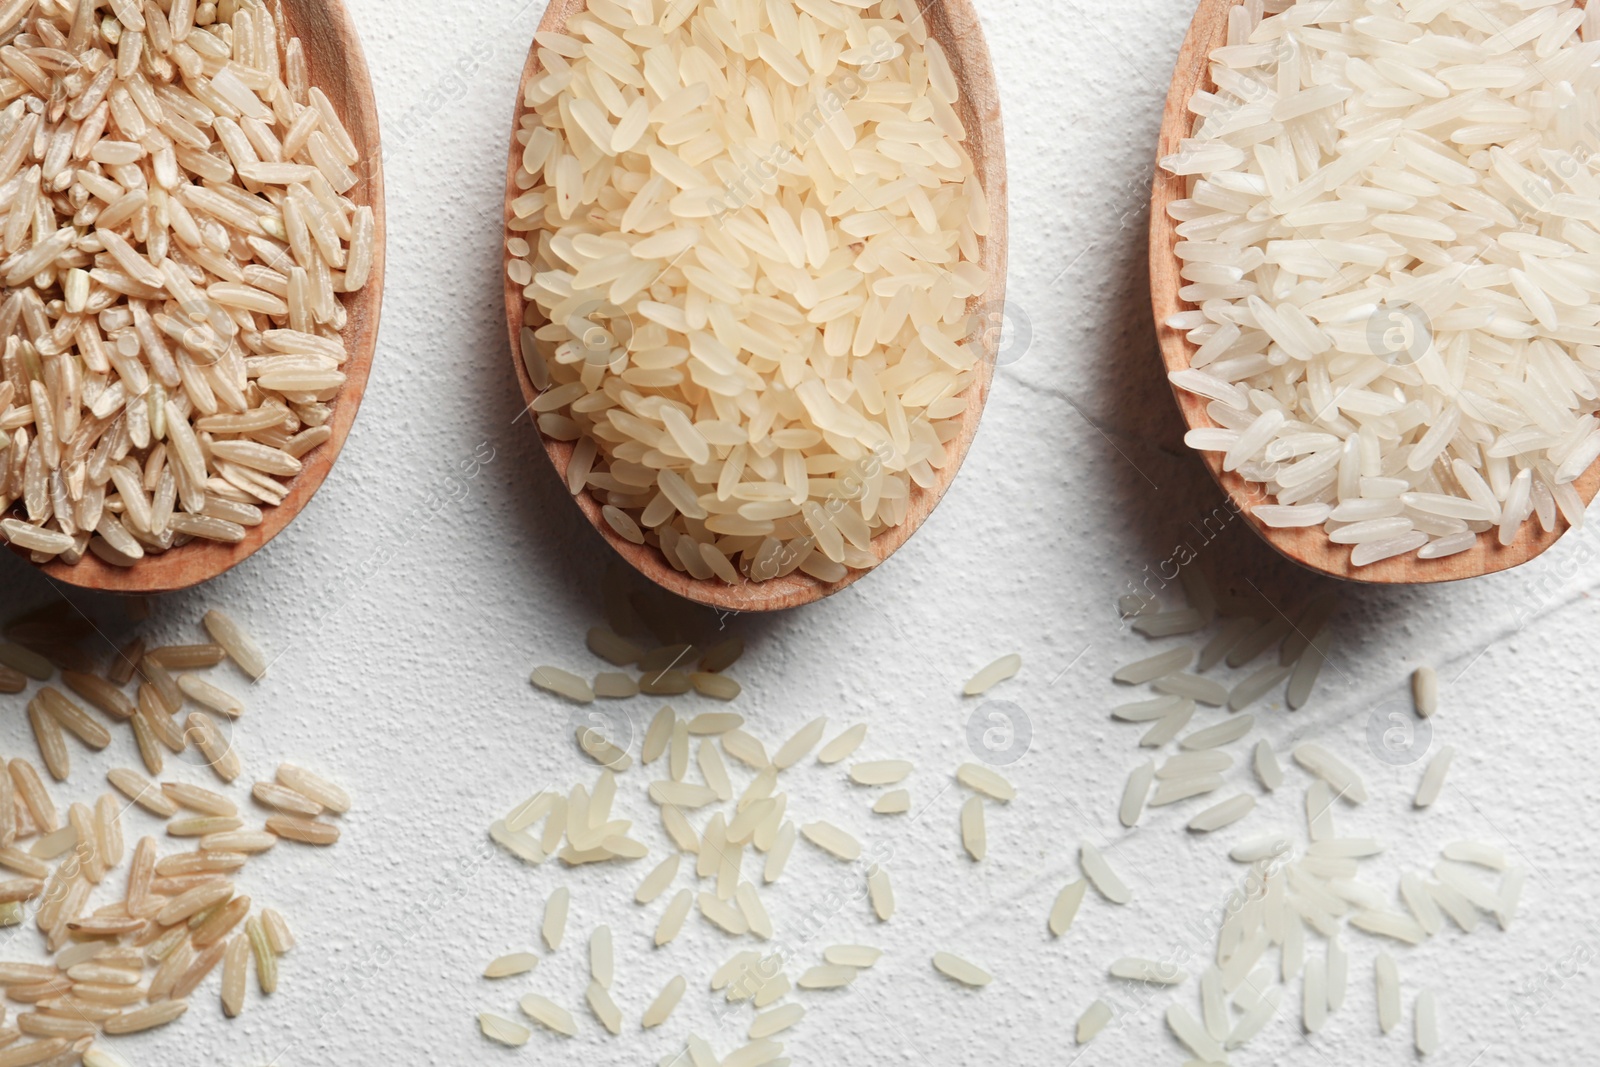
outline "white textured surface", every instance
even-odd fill
[[[1183,1061],[1160,1018],[1174,996],[1199,1015],[1197,982],[1149,998],[1104,976],[1114,957],[1185,958],[1196,975],[1213,944],[1212,912],[1241,878],[1228,844],[1274,825],[1300,832],[1301,771],[1244,822],[1205,838],[1182,829],[1206,800],[1150,811],[1132,834],[1116,825],[1116,806],[1140,729],[1108,721],[1112,669],[1150,649],[1116,627],[1113,599],[1188,543],[1281,603],[1300,604],[1316,585],[1236,527],[1205,547],[1197,528],[1219,497],[1181,441],[1148,323],[1142,207],[1167,75],[1191,11],[1185,0],[1130,0],[1108,7],[979,0],[1004,95],[1011,164],[1013,311],[1031,322],[1032,346],[1002,372],[966,473],[922,533],[881,572],[828,603],[777,618],[729,620],[750,641],[738,710],[773,744],[815,715],[873,724],[862,758],[913,758],[916,820],[870,816],[870,792],[809,764],[788,773],[792,817],[829,819],[890,848],[901,913],[886,927],[872,921],[855,873],[803,842],[767,904],[801,971],[837,941],[883,946],[886,956],[847,991],[800,994],[809,1017],[785,1038],[796,1064],[1067,1063],[1077,1014],[1108,990],[1133,1011],[1081,1055],[1085,1065]],[[358,795],[341,844],[326,852],[282,846],[250,870],[250,892],[286,911],[301,938],[277,996],[225,1024],[211,979],[198,1008],[168,1030],[119,1043],[134,1064],[551,1062],[653,1064],[693,1025],[724,1053],[743,1036],[749,1013],[717,1031],[705,978],[737,945],[696,918],[669,950],[647,948],[658,911],[629,902],[646,864],[566,874],[551,864],[533,871],[484,846],[486,824],[535,789],[594,777],[572,745],[568,709],[526,684],[536,662],[597,670],[582,645],[607,553],[564,497],[519,413],[502,327],[497,242],[510,99],[541,4],[502,0],[453,5],[350,0],[374,70],[388,147],[390,270],[380,357],[356,431],[315,506],[264,552],[206,589],[158,605],[168,635],[184,634],[207,605],[226,605],[279,657],[234,736],[255,778],[286,757],[335,774]],[[1254,708],[1285,760],[1290,739],[1316,736],[1360,767],[1374,799],[1336,816],[1341,830],[1390,842],[1365,876],[1390,891],[1401,869],[1429,869],[1443,843],[1467,837],[1500,844],[1532,870],[1519,923],[1390,950],[1400,962],[1407,1016],[1387,1039],[1375,1027],[1371,938],[1351,931],[1349,1000],[1308,1043],[1288,1009],[1233,1063],[1410,1063],[1411,1002],[1423,986],[1438,991],[1442,1064],[1572,1064],[1594,1038],[1596,841],[1592,664],[1600,617],[1592,597],[1598,532],[1517,573],[1447,589],[1346,592],[1333,663],[1313,706],[1291,718],[1275,705]],[[1020,797],[988,812],[989,861],[974,867],[961,852],[953,771],[969,754],[964,680],[1008,651],[1024,653],[1024,672],[988,696],[1016,703],[1031,722],[1031,748],[1009,769]],[[1444,692],[1432,742],[1461,750],[1442,800],[1424,816],[1409,810],[1422,763],[1392,769],[1367,754],[1368,717],[1390,702],[1403,709],[1411,667],[1437,664]],[[1078,840],[1098,840],[1135,889],[1131,906],[1113,909],[1091,891],[1070,934],[1052,942],[1044,923],[1057,890],[1076,875]],[[484,1008],[520,1020],[515,998],[532,989],[574,1010],[583,1036],[568,1045],[541,1031],[520,1053],[486,1046],[473,1019]],[[582,1005],[584,942],[600,920],[617,934],[617,999],[630,1021],[620,1040],[605,1035]],[[554,955],[535,942],[544,896],[559,883],[574,889],[569,942]],[[691,990],[669,1026],[641,1034],[635,1021],[669,975],[682,970]],[[931,970],[935,949],[954,951],[997,976],[982,992],[958,988]],[[9,557],[0,562],[5,611],[50,595],[42,581]],[[490,957],[528,948],[545,958],[534,974],[493,984],[477,977]],[[658,855],[664,842],[634,770],[620,799]],[[3,751],[32,752],[17,701],[4,697]],[[74,752],[81,790],[110,763]],[[127,766],[138,758],[124,733],[109,754]],[[1244,742],[1233,775],[1252,794]],[[641,734],[655,701],[631,703]]]

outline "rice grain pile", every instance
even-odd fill
[[[361,155],[328,97],[309,82],[304,48],[287,34],[281,11],[254,0],[112,3],[107,11],[63,0],[16,0],[0,9],[6,75],[0,83],[0,262],[6,295],[0,309],[0,516],[0,538],[28,551],[35,561],[79,561],[87,551],[118,567],[195,539],[237,543],[285,495],[306,454],[331,437],[331,405],[346,378],[342,295],[362,289],[373,266],[375,221],[372,209],[351,201]]]
[[[1242,832],[1225,853],[1240,868],[1216,885],[1225,902],[1194,918],[1178,942],[1164,925],[1102,961],[1109,987],[1076,1020],[1075,1040],[1084,1045],[1113,1028],[1165,1029],[1196,1063],[1235,1063],[1289,1002],[1308,1035],[1342,1024],[1351,983],[1375,976],[1379,1031],[1395,1031],[1411,998],[1414,1043],[1423,1056],[1441,1049],[1442,1004],[1416,982],[1429,964],[1404,953],[1457,927],[1463,934],[1513,924],[1528,876],[1502,848],[1479,841],[1449,840],[1394,877],[1374,871],[1388,847],[1360,826],[1364,809],[1396,800],[1393,789],[1372,787],[1335,735],[1281,745],[1259,738],[1242,758],[1258,722],[1304,710],[1329,659],[1339,601],[1330,591],[1315,591],[1301,606],[1281,609],[1245,579],[1218,586],[1193,562],[1179,570],[1184,603],[1169,603],[1152,583],[1118,601],[1129,641],[1151,646],[1112,673],[1114,685],[1145,692],[1111,709],[1111,719],[1140,727],[1139,749],[1153,750],[1107,807],[1105,829],[1077,842],[1077,874],[1036,919],[1052,939],[1095,935],[1108,907],[1147,908],[1120,830],[1201,835]],[[620,731],[601,747],[579,735],[582,754],[603,763],[598,778],[530,796],[490,827],[490,839],[521,863],[537,867],[648,862],[631,896],[638,920],[591,879],[581,900],[563,883],[547,890],[542,931],[547,956],[562,954],[569,926],[599,912],[606,923],[589,928],[589,988],[564,981],[568,960],[541,967],[529,944],[510,944],[483,971],[498,989],[510,977],[535,987],[516,1002],[525,1019],[482,1013],[477,1024],[488,1040],[510,1045],[580,1036],[591,1021],[617,1038],[636,1017],[645,1030],[669,1026],[686,990],[709,970],[717,1029],[697,1034],[682,1022],[660,1067],[808,1062],[784,1046],[843,989],[872,983],[883,950],[866,944],[829,945],[812,959],[816,928],[796,934],[793,902],[768,910],[790,886],[831,896],[827,934],[876,929],[897,914],[890,870],[901,842],[878,837],[879,819],[912,808],[904,782],[919,783],[914,762],[879,753],[840,767],[868,738],[865,723],[837,732],[816,718],[771,747],[736,710],[681,712],[662,706],[637,740],[625,712],[591,719]],[[607,624],[588,633],[595,657],[619,668],[694,662],[723,672],[737,663],[744,644],[717,630],[709,640],[658,590],[632,591],[620,566],[604,582]],[[961,815],[945,845],[952,878],[974,862],[1016,843],[985,832],[986,814],[1033,800],[992,766],[968,762],[928,791]],[[979,963],[986,941],[961,930],[977,953],[917,937],[917,962],[951,982],[950,996],[986,996],[984,986],[1008,980]],[[860,804],[875,815],[818,822],[799,809],[806,779],[819,774],[844,791],[879,790]],[[653,946],[677,973],[646,984],[611,949],[641,941],[629,925],[654,929]],[[1454,749],[1446,746],[1418,773],[1415,818],[1439,800]],[[734,947],[720,965],[679,940],[690,923],[701,922]],[[1262,828],[1263,808],[1281,815],[1304,819],[1304,834]],[[978,677],[1018,675],[1021,657],[1008,655]],[[812,869],[785,874],[798,839]],[[994,934],[1008,945],[1027,935],[1003,928]],[[665,833],[651,834],[641,813],[650,811]]]
[[[1343,1007],[1363,934],[1396,951],[1427,942],[1451,924],[1470,934],[1491,918],[1505,931],[1518,911],[1527,874],[1497,847],[1470,840],[1444,843],[1430,872],[1403,871],[1396,884],[1379,882],[1361,868],[1387,850],[1385,843],[1343,824],[1369,802],[1385,801],[1332,745],[1303,740],[1286,752],[1304,775],[1304,838],[1275,829],[1247,831],[1228,853],[1244,870],[1222,905],[1205,913],[1217,932],[1214,945],[1185,939],[1180,951],[1108,961],[1113,989],[1084,1009],[1076,1040],[1085,1045],[1111,1025],[1133,1026],[1155,996],[1180,995],[1165,1011],[1166,1028],[1197,1062],[1220,1063],[1255,1039],[1291,997],[1298,1001],[1300,1030],[1319,1034]],[[1251,819],[1288,780],[1272,742],[1262,738],[1245,762],[1226,749],[1250,736],[1257,722],[1239,709],[1267,704],[1262,717],[1305,709],[1332,648],[1337,598],[1326,591],[1288,612],[1268,602],[1252,582],[1248,593],[1217,588],[1195,562],[1179,571],[1186,604],[1166,605],[1152,586],[1121,598],[1119,609],[1126,627],[1155,642],[1179,641],[1116,669],[1111,680],[1119,686],[1148,686],[1153,698],[1120,703],[1110,717],[1146,728],[1138,748],[1161,750],[1176,741],[1177,753],[1137,764],[1116,804],[1120,824],[1130,829],[1153,819],[1146,809],[1182,804],[1198,810],[1174,817],[1191,834],[1214,834]],[[1379,995],[1378,1028],[1386,1035],[1401,1021],[1401,974],[1396,960],[1380,948],[1372,962]],[[1445,745],[1421,772],[1413,811],[1437,803],[1455,749]],[[1417,994],[1414,1028],[1417,1051],[1425,1056],[1438,1047],[1436,998],[1427,990]],[[1070,928],[1082,895],[1082,882],[1068,884],[1049,916],[1050,931],[1059,937]],[[1419,721],[1438,712],[1438,673],[1423,666],[1416,708]],[[1098,887],[1105,858],[1085,843],[1082,869]],[[1228,717],[1192,730],[1202,705]],[[1219,803],[1212,798],[1229,787],[1245,789]]]
[[[915,489],[934,485],[967,410],[981,346],[968,342],[968,302],[989,288],[981,257],[989,220],[986,196],[965,148],[956,77],[911,0],[682,3],[593,1],[560,32],[536,35],[544,74],[529,83],[518,136],[523,152],[507,245],[509,277],[527,300],[520,346],[529,375],[541,394],[532,407],[544,435],[576,444],[566,476],[571,492],[591,491],[611,529],[632,543],[657,545],[672,566],[698,579],[765,580],[799,571],[829,582],[875,564],[872,536],[905,520]]]
[[[1600,454],[1600,185],[1592,136],[1600,124],[1600,54],[1596,18],[1567,0],[1544,3],[1456,0],[1404,5],[1353,0],[1251,1],[1230,11],[1227,42],[1210,56],[1216,90],[1193,96],[1194,132],[1161,166],[1187,179],[1188,196],[1168,209],[1178,224],[1183,299],[1197,307],[1168,320],[1196,346],[1190,369],[1172,373],[1172,383],[1207,400],[1215,428],[1190,431],[1191,447],[1223,454],[1223,465],[1275,498],[1253,512],[1268,527],[1320,527],[1361,566],[1406,554],[1433,560],[1471,549],[1483,534],[1510,545],[1530,521],[1545,531],[1583,522],[1584,503],[1573,485]]]
[[[97,750],[117,741],[97,716],[128,722],[149,776],[119,765],[105,773],[110,787],[92,799],[59,806],[34,765],[23,757],[0,762],[0,926],[16,926],[31,918],[44,939],[41,961],[0,960],[0,994],[18,1007],[13,1026],[0,1028],[0,1063],[108,1067],[124,1063],[108,1039],[167,1025],[185,1014],[199,988],[220,968],[220,1008],[229,1019],[245,1011],[252,983],[263,997],[279,989],[280,958],[295,945],[284,916],[244,893],[246,869],[282,840],[328,846],[340,836],[333,818],[351,810],[351,798],[341,787],[309,770],[282,763],[271,782],[255,782],[249,796],[263,811],[264,827],[248,828],[243,805],[242,757],[209,715],[242,715],[242,702],[185,671],[220,665],[227,656],[250,677],[260,677],[250,662],[261,649],[243,628],[218,612],[208,613],[207,625],[230,638],[225,645],[167,645],[150,649],[137,637],[111,655],[109,667],[94,650],[105,638],[73,607],[62,602],[6,625],[0,663],[30,683],[43,683],[29,703],[29,716],[50,775],[64,782],[70,770],[64,733]],[[164,767],[164,750],[181,756],[193,743],[217,781],[214,789],[183,780]],[[167,840],[144,835],[129,849],[124,826],[136,806],[135,820],[155,820]],[[92,711],[81,707],[51,684],[56,674]],[[181,727],[177,717],[190,702],[197,705]],[[137,703],[123,690],[137,676]],[[12,943],[8,956],[27,951]]]

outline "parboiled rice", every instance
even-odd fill
[[[524,148],[508,235],[507,274],[528,300],[519,342],[525,367],[540,392],[531,409],[546,436],[578,443],[568,472],[570,489],[593,493],[619,536],[656,545],[671,565],[697,579],[764,580],[800,571],[829,582],[876,563],[871,537],[906,520],[914,488],[933,485],[964,414],[980,351],[967,337],[967,303],[989,287],[979,260],[989,225],[985,195],[964,148],[955,78],[918,73],[950,67],[922,21],[895,2],[874,2],[813,23],[817,47],[802,49],[799,31],[778,39],[695,9],[653,28],[649,51],[607,27],[602,13],[580,12],[538,41],[545,71],[528,86],[517,138]],[[870,121],[819,106],[814,56],[850,56],[833,97],[876,92]],[[747,129],[775,146],[781,186],[750,166]],[[702,45],[718,53],[714,71],[684,88],[677,69],[697,69]],[[663,62],[674,74],[615,85],[607,67],[660,72]],[[699,87],[747,85],[759,103]],[[676,130],[704,135],[685,145]]]

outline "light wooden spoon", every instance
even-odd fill
[[[1546,533],[1536,521],[1525,522],[1512,546],[1500,546],[1493,530],[1479,536],[1472,550],[1438,560],[1418,560],[1413,553],[1356,569],[1351,563],[1351,547],[1333,544],[1321,527],[1290,529],[1269,528],[1253,515],[1252,507],[1271,502],[1260,485],[1223,470],[1223,454],[1205,451],[1200,457],[1246,522],[1279,554],[1310,569],[1345,580],[1374,584],[1420,584],[1461,580],[1509,569],[1531,560],[1550,548],[1568,529],[1559,515],[1556,529]],[[1168,205],[1187,196],[1187,179],[1156,168],[1153,188],[1150,237],[1150,272],[1155,324],[1163,362],[1168,372],[1187,369],[1196,349],[1181,331],[1165,325],[1170,316],[1196,307],[1180,299],[1180,262],[1175,254],[1177,222],[1169,216]],[[1195,118],[1186,107],[1196,90],[1214,91],[1208,58],[1214,49],[1226,43],[1228,11],[1243,0],[1202,0],[1179,55],[1164,112],[1157,158],[1178,152],[1180,140],[1191,135]],[[1216,427],[1206,412],[1208,400],[1174,387],[1173,391],[1185,422],[1191,429]],[[1587,505],[1600,489],[1600,465],[1596,463],[1573,486]]]
[[[375,220],[374,254],[370,277],[361,291],[342,297],[349,317],[342,337],[350,358],[342,368],[348,377],[332,405],[331,438],[303,457],[303,470],[290,481],[288,494],[279,506],[263,506],[263,523],[248,529],[244,540],[235,544],[196,540],[161,554],[150,553],[130,568],[114,567],[88,552],[76,566],[57,561],[39,568],[52,579],[81,588],[127,594],[151,594],[185,589],[217,576],[251,556],[287,526],[308,504],[333,466],[353,424],[366,387],[376,347],[385,270],[385,200],[378,116],[370,78],[358,34],[341,0],[281,0],[291,34],[303,41],[312,84],[326,92],[361,152],[360,182],[346,194],[357,203],[371,205]]]
[[[1007,183],[1000,101],[987,46],[970,0],[935,0],[924,9],[930,35],[941,44],[960,85],[961,99],[957,108],[967,132],[966,146],[988,198],[991,221],[990,235],[983,242],[983,266],[989,278],[988,291],[971,301],[971,310],[983,309],[997,323],[1005,294],[1007,251]],[[656,584],[691,601],[730,611],[773,611],[811,603],[844,589],[869,572],[853,570],[837,582],[824,582],[800,572],[772,580],[729,585],[718,579],[700,580],[673,568],[655,546],[635,544],[617,535],[602,518],[600,504],[586,488],[574,498],[587,520],[628,563]],[[986,354],[976,368],[960,433],[946,445],[950,461],[936,473],[937,483],[926,489],[913,486],[907,520],[900,525],[880,532],[871,542],[871,550],[880,563],[902,546],[927,518],[951,485],[974,439],[992,380],[998,331],[983,331]],[[539,394],[525,363],[520,338],[528,308],[533,306],[502,269],[513,363],[525,400],[530,406]],[[514,136],[523,115],[526,86],[542,74],[536,43],[530,50],[519,87],[507,173],[506,221],[514,218],[510,203],[522,192],[514,186],[523,151]],[[584,0],[551,0],[538,30],[561,32],[571,16],[585,8]],[[575,444],[540,436],[563,485]],[[523,236],[507,228],[506,237]],[[513,258],[505,251],[505,266]]]

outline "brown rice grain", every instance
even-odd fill
[[[276,991],[278,975],[277,956],[267,936],[264,923],[260,916],[253,916],[246,922],[246,935],[255,964],[258,985],[263,995],[269,995]]]
[[[261,916],[264,932],[274,953],[280,956],[286,954],[294,948],[296,941],[284,917],[276,909],[268,907],[263,909]]]
[[[340,828],[330,823],[295,816],[280,815],[269,817],[266,821],[266,827],[269,832],[281,838],[307,844],[327,846],[336,843],[340,836]]]
[[[351,797],[345,790],[324,778],[304,769],[288,764],[281,764],[277,771],[277,779],[280,784],[321,804],[329,810],[339,814],[347,813],[352,805]]]
[[[223,957],[222,1002],[225,1015],[230,1018],[237,1017],[243,1010],[246,992],[246,984],[251,953],[250,941],[246,935],[240,934],[228,941]]]
[[[113,768],[106,772],[106,780],[122,795],[156,816],[168,819],[178,813],[178,807],[151,781],[140,774],[127,768]]]
[[[191,982],[179,983],[189,985],[188,990],[174,998],[122,1013],[105,1022],[103,1026],[105,1033],[112,1035],[122,1035],[140,1032],[162,1026],[174,1021],[186,1012],[188,1004],[183,998],[215,964],[216,960],[211,960],[205,971]],[[191,973],[207,959],[203,955],[191,969]]]

